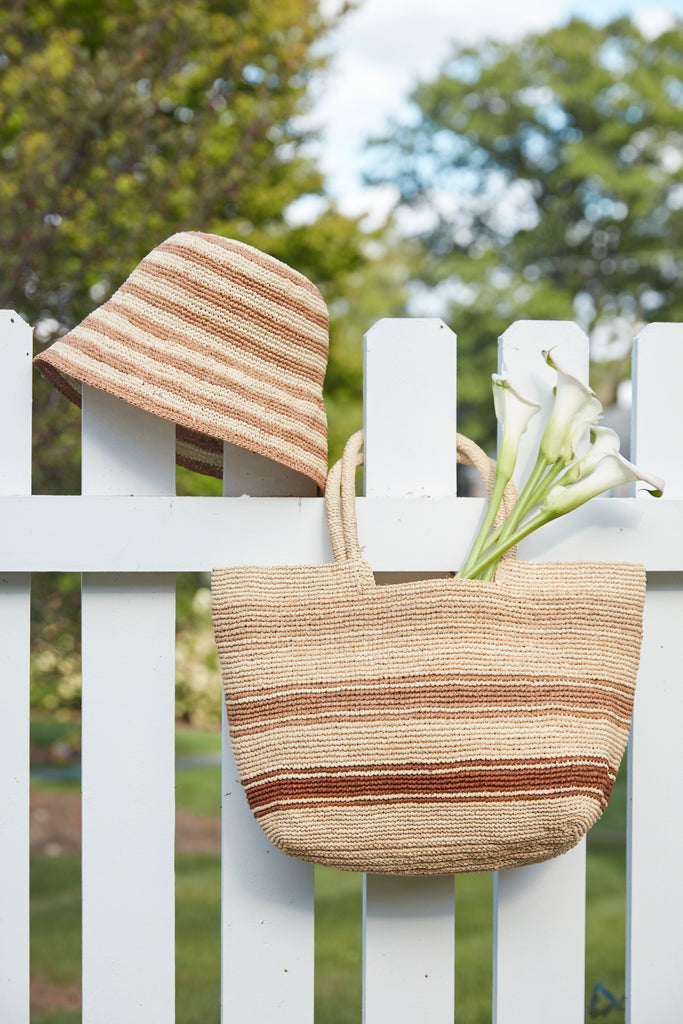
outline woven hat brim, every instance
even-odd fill
[[[169,405],[171,395],[154,395],[141,383],[137,383],[127,376],[123,385],[111,379],[108,366],[103,366],[104,373],[73,364],[72,351],[58,352],[57,343],[33,360],[39,371],[53,386],[78,407],[82,404],[80,383],[94,387],[177,425],[176,446],[177,465],[221,479],[223,475],[223,442],[228,442],[282,464],[314,481],[320,489],[324,490],[327,474],[327,451],[318,439],[326,434],[326,419],[322,401],[316,417],[317,429],[309,432],[307,444],[311,448],[308,452],[288,441],[293,430],[300,430],[299,421],[292,424],[271,422],[273,429],[267,430],[267,424],[258,431],[247,429],[242,421],[225,418],[221,424],[212,421],[212,435],[202,432],[194,414],[184,415],[177,406],[177,396],[173,396],[173,404]]]
[[[327,471],[327,427],[322,395],[328,345],[327,309],[318,289],[300,273],[243,243],[197,232],[183,232],[169,238],[146,257],[113,296],[64,337],[34,359],[40,371],[69,399],[79,405],[81,383],[92,386],[178,424],[178,463],[218,477],[222,475],[221,442],[229,442],[285,465],[324,487]]]

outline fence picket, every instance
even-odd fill
[[[373,497],[397,495],[432,496],[456,493],[456,347],[454,334],[439,320],[399,320],[383,319],[365,337],[365,494]],[[454,890],[452,877],[398,879],[371,875],[364,877],[363,964],[363,1017],[365,1024],[417,1024],[452,1024],[454,1011]]]
[[[314,972],[314,866],[285,856],[270,843],[251,814],[238,776],[223,708],[222,802],[221,953],[221,1018],[225,1023],[247,1021],[251,1024],[313,1024]],[[302,475],[228,443],[224,447],[224,495],[303,495],[315,493],[315,485]],[[304,557],[314,560],[319,552],[315,537],[310,536],[305,545]]]
[[[0,718],[0,928],[0,1018],[14,1024],[27,1024],[29,1017],[29,721],[30,577],[25,573],[7,573],[0,570],[0,686],[2,694],[2,714]],[[29,494],[31,487],[31,368],[32,330],[14,311],[0,311],[0,494]]]
[[[567,1024],[578,1024],[584,1020],[585,852],[585,839],[577,848],[551,862],[497,873],[494,895],[494,955],[493,1018],[494,1024]],[[541,358],[542,350],[553,349],[553,354],[561,366],[581,380],[588,380],[588,340],[574,323],[520,321],[512,325],[502,337],[499,350],[501,370],[510,376],[522,394],[539,401],[546,394],[543,412],[532,420],[525,437],[515,478],[518,488],[530,467],[529,460],[536,448],[551,401],[549,387],[554,381],[554,374]],[[526,557],[523,543],[519,550],[519,558]]]
[[[683,1014],[683,976],[680,965],[683,888],[680,883],[680,866],[683,859],[683,774],[680,767],[680,736],[683,719],[683,689],[680,683],[680,632],[683,621],[683,572],[649,573],[644,620],[644,635],[629,754],[629,843],[627,907],[627,972],[626,1019],[629,1024],[676,1024]],[[681,439],[683,435],[683,405],[680,398],[680,383],[683,378],[683,324],[654,324],[645,328],[635,343],[633,363],[634,403],[633,461],[665,478],[666,488],[662,502],[683,497],[683,464],[681,460]],[[671,565],[680,569],[681,549],[671,546]],[[653,500],[641,494],[643,502]]]
[[[93,573],[82,576],[82,675],[83,1020],[88,1024],[168,1024],[174,1020],[175,995],[174,872],[174,676],[175,608],[174,577],[170,574]],[[96,390],[83,388],[83,493],[175,493],[175,426]],[[115,538],[102,536],[101,543],[115,543]]]
[[[29,1022],[29,578],[26,570],[89,568],[83,577],[83,1020],[88,1024],[172,1024],[174,1017],[174,569],[207,569],[211,558],[272,564],[318,562],[327,550],[322,502],[240,501],[238,495],[313,495],[313,486],[301,477],[226,444],[224,493],[238,499],[160,499],[175,494],[175,427],[97,390],[83,389],[83,494],[89,497],[30,497],[31,330],[15,313],[0,311],[0,509],[8,516],[0,543],[0,678],[3,688],[0,745],[0,1019],[10,1024]],[[683,325],[657,324],[642,331],[634,352],[635,413],[634,459],[666,479],[665,504],[627,499],[590,504],[566,529],[558,523],[520,545],[519,558],[644,558],[649,571],[642,656],[629,763],[629,865],[627,931],[627,1024],[677,1024],[683,1004],[683,978],[678,961],[683,894],[678,878],[683,852],[683,784],[678,755],[683,693],[678,683],[678,636],[683,615],[683,553],[681,543],[683,405],[677,392],[683,375]],[[450,498],[455,492],[455,338],[439,320],[381,320],[365,337],[366,495],[382,501],[359,502],[359,531],[370,564],[386,569],[446,569],[463,547],[448,534],[471,529],[482,508],[477,501]],[[253,820],[238,780],[223,719],[222,1020],[254,1024],[313,1024],[313,868],[276,852]],[[579,1024],[584,1016],[585,840],[569,854],[546,863],[495,875],[493,1024]],[[363,914],[364,1024],[452,1024],[454,1013],[454,914],[453,879],[365,877]],[[513,325],[501,339],[501,368],[514,375],[521,392],[533,395],[552,374],[538,356],[547,347],[576,377],[587,377],[587,340],[573,323],[525,321]],[[66,553],[55,553],[53,522],[76,506],[75,523],[64,527]],[[527,465],[538,433],[532,428],[522,447],[521,466]]]

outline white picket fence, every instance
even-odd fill
[[[0,1022],[26,1024],[29,1015],[29,572],[83,571],[82,659],[83,1020],[91,1024],[172,1024],[174,1013],[174,572],[235,564],[307,564],[331,560],[322,504],[302,479],[226,445],[224,498],[175,498],[174,427],[90,388],[83,396],[83,496],[30,496],[31,331],[15,313],[0,313],[0,668]],[[683,1018],[683,774],[680,757],[683,697],[679,652],[683,610],[683,325],[647,326],[636,343],[634,366],[634,460],[667,479],[666,498],[597,500],[531,538],[520,548],[521,557],[644,561],[649,573],[644,642],[629,765],[627,1020],[632,1024],[678,1024]],[[359,530],[367,558],[377,571],[408,572],[451,569],[459,563],[483,509],[481,499],[455,497],[456,338],[441,321],[381,320],[365,338],[366,498],[359,500]],[[222,1020],[227,1024],[310,1024],[313,1020],[313,867],[279,855],[254,823],[239,785],[224,728],[222,900]],[[493,1021],[497,1024],[579,1024],[584,1018],[585,841],[569,854],[545,864],[497,874],[494,880]],[[454,1019],[454,899],[452,878],[393,879],[369,875],[364,882],[364,1021],[368,1024],[450,1024]],[[538,355],[552,345],[579,377],[588,374],[588,340],[571,322],[519,322],[501,340],[501,361],[531,394],[550,372]]]

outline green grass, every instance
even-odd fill
[[[81,891],[80,858],[69,856],[51,858],[32,857],[30,866],[31,904],[31,944],[32,970],[53,983],[62,986],[74,985],[80,981],[81,942]]]
[[[626,852],[625,847],[589,844],[587,863],[586,964],[586,1005],[590,1007],[591,993],[596,985],[601,982],[620,1001],[625,994],[625,909]],[[598,1019],[605,1019],[611,1024],[622,1024],[625,1019],[624,1011],[609,1006],[609,1002],[602,996],[596,995],[596,1010],[602,1010],[603,1014],[593,1014]]]
[[[212,754],[221,755],[221,734],[219,730],[202,731],[186,727],[177,727],[176,732],[175,743],[176,757],[190,757],[194,755],[203,755]]]
[[[176,859],[176,924],[177,1024],[219,1024],[220,860],[217,855],[179,855]],[[358,1024],[361,1012],[361,875],[316,867],[315,1011],[317,1024]],[[625,830],[625,778],[621,772],[609,808],[589,837],[587,879],[586,1007],[597,984],[601,982],[619,1000],[624,994],[625,890],[625,846],[616,841]],[[80,860],[74,857],[32,858],[32,970],[53,984],[65,987],[77,984],[80,976]],[[491,1024],[492,875],[467,874],[455,878],[455,956],[456,1012],[458,1024]],[[220,767],[201,765],[176,772],[176,802],[179,809],[216,817],[220,808]],[[220,750],[220,733],[178,729],[175,748],[180,759],[217,754]],[[64,738],[74,723],[52,723],[41,720],[31,725],[35,743],[47,747]],[[609,1009],[605,996],[595,996],[594,1015],[586,1020],[604,1019],[610,1024],[624,1024],[624,1011]],[[33,1024],[80,1024],[80,1012],[57,1011],[34,1018]],[[60,783],[72,789],[79,783]]]
[[[30,738],[31,746],[43,749],[48,749],[56,742],[69,742],[76,747],[80,746],[80,722],[74,718],[59,720],[51,716],[38,716],[32,713],[30,724]]]
[[[81,1024],[81,1015],[80,1011],[61,1010],[56,1010],[51,1012],[31,1016],[31,1024]]]
[[[176,984],[177,1024],[218,1024],[220,1015],[220,860],[217,855],[177,856],[176,865]],[[79,984],[81,956],[80,858],[63,856],[54,858],[34,857],[31,864],[31,972],[56,986],[67,988]],[[61,1010],[32,1016],[32,1024],[80,1024],[81,1012]]]
[[[323,1024],[357,1024],[361,1018],[362,982],[362,877],[359,873],[337,871],[326,867],[316,867],[315,874],[315,1019]]]
[[[220,858],[213,855],[177,856],[176,869],[176,926],[177,1024],[219,1024]],[[315,1013],[319,1024],[357,1024],[361,1017],[361,877],[357,874],[316,868]],[[80,861],[74,857],[32,859],[32,970],[59,986],[77,985],[80,974]],[[456,933],[455,945],[456,1009],[458,1024],[491,1024],[491,953],[492,883],[490,874],[461,875],[455,879]],[[601,981],[619,999],[624,992],[624,849],[607,846],[590,848],[588,859],[588,925],[587,929],[586,1006],[595,983]],[[80,1013],[61,1011],[34,1018],[33,1024],[79,1024]],[[624,1022],[623,1012],[612,1010],[605,1018],[612,1024]],[[596,1007],[604,1010],[606,1003],[602,996]]]
[[[193,813],[213,817],[220,817],[220,764],[182,764],[183,759],[210,757],[219,758],[221,750],[221,731],[207,731],[178,727],[176,731],[175,744],[176,757],[182,761],[176,774],[176,808]],[[79,721],[59,722],[49,718],[36,717],[31,719],[31,747],[40,751],[49,751],[57,743],[69,742],[77,751],[80,746],[80,725]],[[32,780],[32,787],[65,791],[80,791],[80,780],[77,775],[66,778],[59,777],[60,763],[56,761],[51,764],[40,764],[41,768],[46,769],[45,775]]]
[[[457,1024],[491,1024],[492,974],[493,877],[490,873],[474,873],[455,876],[455,1003]]]
[[[176,1024],[219,1024],[220,1016],[220,857],[216,855],[185,855],[176,857]]]
[[[176,772],[176,808],[195,814],[219,818],[221,806],[221,773],[219,767],[194,767]]]

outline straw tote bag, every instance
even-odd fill
[[[363,435],[350,438],[341,461],[329,473],[326,500],[334,563],[310,567],[214,569],[212,579],[214,624],[236,764],[253,814],[274,845],[296,857],[341,868],[399,875],[445,873],[510,868],[545,860],[573,848],[606,807],[628,736],[640,648],[645,582],[644,567],[626,563],[521,563],[511,552],[501,561],[493,582],[441,578],[379,587],[360,551],[356,523],[354,477]],[[476,465],[489,480],[494,464],[470,440],[458,437],[459,460]]]

